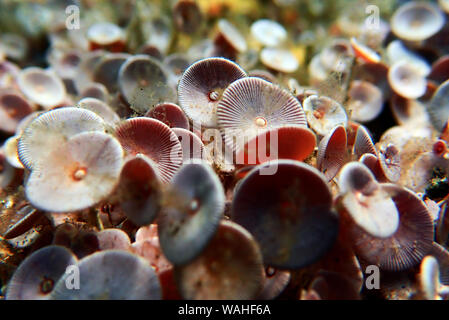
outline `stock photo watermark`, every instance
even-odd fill
[[[67,276],[65,280],[65,285],[68,290],[79,290],[80,288],[80,272],[78,266],[74,265],[69,265],[66,269],[65,273]]]
[[[65,8],[66,19],[65,24],[67,29],[70,30],[79,30],[80,28],[80,9],[78,6],[74,5],[70,5]]]
[[[366,18],[364,22],[367,29],[372,30],[376,30],[380,29],[380,8],[376,5],[371,4],[365,7],[365,12]],[[76,5],[70,5],[65,8],[66,22],[66,28],[69,30],[80,30],[80,8]]]
[[[374,265],[368,265],[365,270],[365,288],[369,290],[380,290],[380,270],[378,266]],[[65,281],[65,285],[68,290],[80,290],[80,271],[78,265],[69,265],[66,269],[65,273],[66,275]],[[230,313],[232,313],[232,310],[226,310]],[[188,313],[187,309],[182,311]]]
[[[365,9],[365,14],[368,15],[365,20],[365,26],[366,26],[368,30],[379,30],[380,28],[380,10],[378,6],[374,5],[368,5]]]
[[[379,290],[380,288],[380,270],[378,266],[374,265],[370,265],[366,267],[365,274],[365,285],[366,289],[371,290],[376,289],[374,290]]]

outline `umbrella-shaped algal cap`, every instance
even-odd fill
[[[276,76],[274,75],[269,71],[262,69],[253,69],[248,72],[248,76],[253,77],[258,77],[263,79],[267,81],[272,83],[276,83],[278,82]],[[294,81],[296,81],[296,79],[292,78]],[[292,91],[291,88],[290,91]]]
[[[382,183],[390,181],[386,178],[380,163],[380,161],[376,155],[369,153],[365,153],[367,154],[364,154],[360,157],[359,162],[360,162],[366,166],[373,174],[378,182],[382,182]]]
[[[111,125],[115,125],[120,121],[120,117],[116,113],[109,105],[99,99],[93,98],[87,97],[89,98],[84,98],[79,101],[77,105],[81,108],[92,111],[102,118],[105,122]]]
[[[234,150],[241,148],[246,141],[255,137],[263,131],[289,125],[307,127],[307,125],[304,113],[298,100],[287,91],[269,82],[257,77],[247,77],[234,82],[224,91],[222,99],[218,105],[217,111],[218,123],[227,145]],[[234,143],[234,139],[237,139],[237,144],[241,144],[240,147]]]
[[[328,133],[335,127],[339,125],[346,127],[348,120],[347,114],[342,106],[336,101],[328,97],[313,95],[304,100],[303,105],[307,120],[311,128],[320,135],[324,136]]]
[[[162,182],[168,182],[175,173],[181,167],[182,161],[182,147],[176,135],[170,128],[159,120],[143,117],[138,117],[124,121],[116,130],[116,134],[125,151],[130,155],[134,155],[142,154],[147,157],[152,165],[157,168],[157,175]]]
[[[15,85],[15,80],[21,69],[18,65],[8,60],[1,57],[1,51],[0,54],[0,84],[5,87],[14,87]]]
[[[164,57],[163,53],[162,53],[158,47],[149,43],[145,43],[147,44],[143,44],[139,49],[137,53],[140,54],[147,55],[157,60],[162,61]]]
[[[148,224],[150,225],[140,227],[136,232],[135,235],[135,242],[139,242],[147,240],[151,240],[154,238],[158,238],[157,224]]]
[[[118,182],[123,163],[123,150],[119,142],[111,136],[100,132],[84,132],[70,138],[67,142],[61,145],[46,157],[45,162],[40,163],[38,167],[33,169],[26,183],[26,195],[31,204],[37,208],[46,211],[65,212],[82,210],[98,203],[109,195],[115,188]]]
[[[70,49],[68,50],[52,49],[47,56],[47,59],[52,68],[61,79],[72,80],[76,76],[77,72],[77,68],[81,60],[81,54],[79,51]]]
[[[162,60],[164,64],[173,75],[177,76],[181,76],[184,71],[188,68],[190,64],[190,60],[188,55],[185,53],[174,53],[167,56]]]
[[[204,39],[193,45],[188,49],[186,53],[190,60],[191,61],[195,61],[206,58],[211,57],[213,57],[213,52],[215,48],[213,41],[210,39]]]
[[[427,110],[432,124],[440,133],[444,129],[449,118],[449,79],[440,85],[434,94],[429,104],[427,104]]]
[[[17,33],[2,32],[0,36],[0,60],[6,59],[5,57],[9,60],[22,62],[26,59],[28,55],[30,50],[30,46],[28,40],[24,36]]]
[[[409,50],[400,40],[395,40],[390,42],[386,48],[386,53],[387,59],[390,65],[392,65],[397,62],[406,60],[408,64],[412,65],[416,68],[418,72],[424,76],[428,76],[431,71],[431,68],[428,62],[422,57],[414,52]]]
[[[317,162],[317,167],[326,177],[329,180],[333,179],[337,174],[341,168],[344,164],[347,158],[347,134],[345,128],[341,125],[336,127],[321,140],[318,147]]]
[[[390,109],[392,113],[393,117],[397,124],[401,126],[414,126],[416,127],[423,123],[430,123],[430,118],[426,108],[429,104],[427,100],[431,100],[426,98],[425,104],[422,100],[415,100],[407,99],[398,95],[393,93],[389,101]],[[437,86],[434,86],[436,92]],[[432,94],[435,92],[431,93],[430,91],[428,92]]]
[[[238,29],[226,19],[220,19],[217,24],[218,28],[218,34],[214,41],[216,47],[215,49],[217,56],[220,55],[231,58],[235,58],[237,53],[245,52],[247,49],[247,44],[245,39]]]
[[[186,299],[203,300],[203,299],[220,300],[241,300],[254,299],[263,286],[264,276],[264,272],[261,253],[259,247],[254,239],[249,232],[237,224],[230,221],[222,220],[215,235],[201,255],[187,265],[181,266],[175,266],[174,272],[177,285],[182,296]]]
[[[443,27],[446,21],[446,19],[442,11],[436,5],[429,2],[417,1],[412,1],[405,4],[398,8],[391,19],[391,28],[394,34],[404,40],[413,41],[419,41],[426,40],[440,31]]]
[[[2,148],[6,157],[8,162],[14,167],[19,169],[23,169],[24,168],[18,156],[17,147],[20,136],[18,135],[14,135],[16,136],[12,136],[5,141]]]
[[[391,89],[390,89],[387,81],[387,77],[389,66],[382,62],[377,63],[371,63],[355,64],[353,71],[353,79],[364,80],[372,83],[382,90],[383,94],[387,97],[390,93]]]
[[[218,177],[208,164],[198,160],[185,163],[181,169],[173,178],[170,186],[165,196],[165,205],[158,219],[158,231],[160,244],[165,256],[174,264],[181,265],[188,263],[200,254],[215,233],[223,214],[225,197],[222,185]]]
[[[438,4],[445,13],[449,13],[449,1],[447,0],[438,0]]]
[[[239,79],[246,77],[245,71],[232,61],[222,58],[205,58],[194,63],[185,71],[178,85],[178,96],[180,105],[190,119],[199,125],[209,127],[217,127],[217,107],[222,98],[223,92],[230,84]]]
[[[105,250],[88,256],[80,260],[77,265],[79,272],[79,289],[75,290],[67,286],[73,273],[68,273],[58,281],[51,295],[51,299],[60,300],[158,300],[162,297],[160,282],[154,270],[143,258],[128,252],[120,250]]]
[[[98,22],[90,26],[87,31],[87,37],[89,44],[90,50],[96,50],[102,48],[115,52],[123,51],[125,35],[122,29],[118,25],[108,22]]]
[[[265,267],[265,281],[264,286],[258,295],[256,299],[266,300],[270,300],[274,299],[280,295],[290,282],[291,276],[290,271],[284,270],[280,270],[270,267]]]
[[[351,82],[351,84],[348,93],[349,99],[347,103],[347,107],[351,115],[351,119],[360,122],[366,122],[370,121],[374,119],[381,113],[383,105],[383,95],[381,90],[376,86],[366,81],[355,80]]]
[[[379,162],[383,173],[388,180],[392,182],[397,182],[400,178],[401,171],[400,158],[400,154],[399,150],[395,145],[391,144],[387,144],[380,147],[378,154]]]
[[[339,273],[331,271],[320,270],[310,285],[309,291],[313,291],[318,294],[319,298],[323,300],[360,300],[360,295],[359,291],[355,289],[351,282],[349,278]]]
[[[348,126],[346,127],[347,137],[347,141],[348,147],[352,149],[354,146],[356,139],[358,128],[363,125],[353,121],[348,121]]]
[[[128,59],[121,67],[119,73],[119,86],[122,94],[133,110],[142,114],[148,111],[152,106],[165,101],[173,101],[176,96],[175,92],[169,85],[168,81],[169,77],[163,65],[157,60],[146,55],[136,55]]]
[[[153,167],[149,159],[143,155],[137,155],[126,162],[122,169],[118,188],[115,193],[116,195],[116,200],[128,218],[132,222],[136,225],[146,225],[153,222],[160,209],[160,183],[156,173],[157,169]]]
[[[335,272],[347,278],[351,283],[356,292],[360,292],[364,284],[364,272],[352,248],[352,243],[347,240],[345,232],[340,230],[338,238],[331,250],[316,263],[312,268],[315,270],[323,270]]]
[[[319,259],[332,245],[336,239],[338,228],[338,218],[331,210],[332,196],[325,177],[316,169],[301,162],[290,160],[280,160],[278,161],[270,161],[255,168],[241,181],[239,186],[235,191],[232,206],[232,219],[247,229],[255,237],[261,248],[265,264],[282,269],[297,269],[308,265]]]
[[[448,56],[447,54],[440,57],[434,62],[433,63],[431,69],[430,74],[428,74],[428,79],[436,82],[440,84],[448,79],[449,79],[449,54]]]
[[[32,113],[32,107],[24,97],[18,91],[10,89],[0,89],[0,130],[8,134],[13,134],[16,130],[20,120],[24,118],[28,115]]]
[[[70,248],[74,252],[76,256],[80,259],[89,255],[99,250],[99,242],[95,231],[91,230],[91,231],[81,229],[77,233],[71,240]]]
[[[427,86],[427,82],[425,78],[416,67],[410,64],[406,60],[401,60],[395,63],[389,68],[388,75],[388,81],[390,85],[394,92],[401,96],[405,98],[412,99],[416,99],[423,96],[425,94]]]
[[[57,106],[63,102],[66,97],[66,89],[64,84],[60,78],[54,73],[37,67],[29,67],[22,70],[17,78],[17,84],[24,95],[33,102],[38,104],[47,109]]]
[[[84,87],[83,89],[80,93],[80,97],[82,98],[86,98],[90,97],[91,98],[95,98],[102,101],[107,101],[109,96],[109,93],[107,89],[103,84],[95,82],[93,82]]]
[[[299,67],[299,63],[295,55],[288,50],[287,49],[266,47],[260,53],[260,60],[268,69],[284,73],[288,73],[295,72]]]
[[[76,88],[78,92],[81,92],[84,88],[92,83],[93,79],[93,74],[98,64],[101,60],[106,54],[106,52],[102,50],[95,50],[95,51],[83,53],[81,57],[81,61],[77,67],[77,73],[74,79],[74,83]]]
[[[274,20],[266,19],[260,19],[256,21],[251,25],[251,34],[261,45],[269,47],[276,47],[281,45],[287,38],[287,32],[285,28],[280,24]]]
[[[184,72],[191,64],[190,59],[186,53],[173,53],[164,58],[163,63],[166,67],[169,72],[170,76],[170,82],[172,86],[176,88],[181,77]]]
[[[171,128],[178,128],[189,129],[189,122],[185,114],[181,108],[177,105],[173,103],[162,103],[155,106],[146,113],[144,116],[153,118],[163,122]]]
[[[447,300],[449,293],[449,286],[442,281],[442,277],[441,273],[446,271],[440,264],[441,260],[436,256],[428,255],[422,260],[420,268],[420,272],[418,275],[419,286],[418,289],[418,297],[428,300]]]
[[[310,129],[298,126],[286,126],[264,131],[245,144],[244,148],[239,151],[236,156],[236,166],[247,165],[255,165],[272,160],[287,159],[302,161],[312,154],[316,145],[316,136]]]
[[[114,249],[121,250],[129,250],[131,245],[131,241],[127,233],[120,229],[116,228],[110,228],[101,231],[96,234],[98,241],[100,250],[110,250]]]
[[[322,299],[319,293],[314,289],[311,288],[307,290],[302,289],[300,295],[299,300],[313,301],[317,301],[322,300]],[[314,280],[316,280],[315,278]]]
[[[131,246],[131,252],[135,253],[144,258],[153,268],[158,275],[162,272],[173,269],[173,265],[169,262],[163,253],[160,246],[158,237],[157,236],[142,240],[136,240]]]
[[[358,162],[350,162],[341,169],[339,176],[339,180],[340,191],[342,195],[342,204],[350,218],[357,227],[362,229],[367,233],[373,236],[381,238],[387,238],[396,232],[399,224],[399,213],[392,199],[391,194],[377,183],[374,176],[366,166]]]
[[[440,283],[439,276],[440,278],[438,260],[434,257],[429,255],[424,258],[421,263],[420,267],[420,271],[418,275],[418,289],[421,297],[426,300],[441,300],[441,297],[439,295]]]
[[[350,62],[354,56],[354,52],[352,48],[351,43],[348,39],[341,38],[333,39],[330,44],[323,49],[319,56],[321,65],[328,71],[341,72],[346,72]]]
[[[382,60],[381,59],[380,55],[375,51],[374,50],[358,41],[355,37],[352,37],[350,41],[351,43],[352,48],[356,57],[360,59],[365,62],[372,63],[378,63]]]
[[[68,222],[65,222],[60,224],[55,228],[53,236],[52,244],[57,245],[63,246],[69,248],[71,248],[72,242],[74,240],[78,233],[78,231],[77,227],[73,224]]]
[[[155,15],[155,16],[145,23],[145,28],[149,31],[147,31],[150,36],[146,41],[145,46],[152,46],[158,49],[161,54],[166,54],[170,48],[171,42],[173,39],[175,31],[173,27],[172,21],[164,16],[159,16]]]
[[[119,88],[118,81],[119,71],[121,67],[130,56],[129,54],[119,53],[109,53],[111,54],[106,54],[100,58],[97,64],[96,64],[92,75],[94,83],[95,82],[103,84],[109,92],[117,92]]]
[[[437,259],[439,266],[440,278],[440,282],[445,285],[449,285],[449,251],[444,247],[436,242],[434,242],[430,251],[429,254],[433,256]]]
[[[372,154],[377,155],[377,152],[375,146],[371,137],[368,131],[363,125],[359,125],[356,132],[355,139],[353,147],[353,155],[354,153],[356,159],[358,160],[362,155],[368,153]]]
[[[34,252],[23,261],[13,275],[8,285],[6,296],[6,300],[27,300],[48,299],[56,283],[66,273],[66,268],[77,263],[77,258],[71,251],[61,246],[50,245]]]
[[[183,161],[194,159],[204,159],[206,156],[205,146],[201,140],[197,135],[190,131],[185,129],[179,128],[172,128],[173,132],[177,135],[178,139],[180,142],[182,147]]]
[[[196,32],[199,28],[203,21],[203,17],[200,9],[196,0],[178,0],[175,4],[173,8],[173,21],[175,26],[179,31],[190,34]]]
[[[427,207],[423,201],[413,192],[407,189],[391,184],[381,184],[383,190],[390,194],[399,214],[399,223],[396,231],[391,235],[384,238],[374,237],[359,229],[353,229],[350,236],[353,240],[355,252],[360,258],[370,264],[378,265],[382,270],[398,271],[407,269],[416,265],[430,252],[434,236],[434,229],[432,220]],[[378,216],[382,213],[377,210],[371,213]]]
[[[65,107],[46,112],[33,119],[24,129],[18,144],[18,149],[19,159],[26,168],[32,169],[38,164],[46,161],[48,155],[59,148],[63,144],[71,137],[82,132],[95,131],[104,132],[105,128],[104,121],[97,115],[91,111],[73,107]]]

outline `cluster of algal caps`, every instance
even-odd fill
[[[24,184],[29,210],[24,210],[22,219],[7,229],[5,236],[9,239],[37,220],[36,216],[45,211],[52,220],[56,228],[52,244],[33,253],[21,264],[8,285],[7,298],[112,298],[161,298],[167,281],[176,281],[177,295],[184,298],[250,299],[259,296],[274,297],[282,288],[263,289],[272,279],[279,279],[283,287],[290,274],[282,272],[275,278],[276,270],[271,270],[267,276],[264,266],[268,266],[257,240],[238,223],[223,220],[226,196],[221,181],[208,162],[202,159],[203,142],[189,130],[189,123],[181,108],[173,103],[158,104],[149,110],[145,116],[121,120],[108,104],[96,98],[82,98],[75,107],[54,107],[27,120],[15,137],[18,162],[26,172]],[[216,126],[213,119],[227,116],[231,112],[240,112],[236,119],[246,122],[243,134],[252,139],[257,131],[278,130],[281,141],[288,142],[292,138],[306,147],[280,149],[287,156],[301,161],[312,152],[315,146],[315,134],[306,127],[306,120],[300,104],[289,92],[260,78],[250,77],[232,61],[222,58],[208,58],[199,61],[189,67],[181,78],[178,89],[180,105],[188,115],[199,110],[189,118],[207,127]],[[157,233],[148,237],[137,237],[132,245],[128,235],[118,228],[109,228],[99,232],[86,233],[62,221],[71,221],[76,214],[96,214],[98,226],[101,230],[100,211],[113,206],[115,217],[123,225],[123,217],[135,226],[145,226],[157,221]],[[141,83],[135,77],[136,73],[142,74],[141,69],[129,69],[128,62],[150,57],[130,57],[119,70],[119,84]],[[62,272],[72,265],[79,267],[80,290],[73,291],[66,285],[68,276]],[[245,87],[255,99],[232,104],[232,99]],[[199,155],[181,146],[183,138],[199,146]],[[312,179],[318,179],[322,188],[328,189],[315,169],[304,167],[305,172],[312,170]],[[204,74],[212,73],[218,76],[212,81],[204,81]],[[333,238],[337,220],[332,216],[329,223],[335,228],[329,235]],[[153,73],[149,72],[144,81],[151,82]],[[330,203],[326,203],[324,215],[326,220]],[[130,78],[120,82],[122,75],[128,73]],[[47,94],[46,87],[38,93]],[[229,120],[224,121],[224,129],[228,126]],[[101,269],[102,277],[95,275]],[[297,160],[293,165],[302,167]],[[30,273],[28,265],[35,269]],[[162,284],[163,277],[169,278]]]
[[[368,265],[377,265],[384,274],[391,272],[398,276],[418,272],[418,281],[398,290],[394,281],[382,283],[384,295],[433,299],[447,296],[449,280],[449,253],[445,247],[449,232],[446,220],[449,159],[448,152],[447,57],[440,58],[431,66],[412,48],[437,47],[447,18],[434,4],[411,2],[400,7],[392,17],[391,29],[400,40],[391,41],[385,50],[382,46],[389,27],[361,32],[349,40],[335,39],[310,61],[309,67],[310,87],[301,87],[292,77],[286,85],[280,79],[298,67],[294,58],[275,50],[287,39],[285,28],[270,20],[259,20],[252,25],[251,32],[263,48],[259,58],[269,70],[247,72],[232,60],[247,48],[245,38],[227,20],[220,20],[216,39],[203,53],[228,57],[205,57],[191,64],[187,57],[173,54],[161,60],[154,44],[136,55],[124,54],[123,31],[113,23],[94,24],[87,33],[89,53],[53,51],[49,58],[52,69],[26,68],[22,70],[7,60],[1,61],[0,129],[11,137],[5,142],[0,155],[0,189],[5,190],[24,183],[24,201],[7,205],[16,216],[2,227],[2,236],[18,247],[40,247],[35,226],[45,220],[51,236],[46,245],[26,257],[9,281],[6,299],[274,299],[289,286],[299,299],[359,299],[364,285],[364,271]],[[376,146],[363,123],[379,118],[387,101],[398,125],[385,132]],[[219,131],[212,146],[222,146],[207,156],[207,134],[210,129]],[[230,148],[234,161],[229,169],[215,153]],[[179,1],[174,13],[190,8],[191,17],[196,17],[194,1]],[[336,73],[343,80],[324,95],[321,88]],[[176,19],[180,29],[195,29],[194,21],[182,15]],[[79,290],[71,290],[73,282],[72,265],[79,270]]]

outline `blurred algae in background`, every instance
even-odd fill
[[[448,299],[449,278],[449,148],[449,1],[333,0],[0,0],[0,298],[11,299],[324,299]],[[68,263],[80,268],[82,289],[74,294],[64,285],[69,275],[61,275]],[[374,290],[364,282],[367,269],[379,269],[382,287]],[[261,143],[268,137],[276,137],[276,157],[272,146]]]

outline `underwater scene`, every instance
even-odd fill
[[[448,300],[449,292],[449,0],[422,1],[380,0],[47,0],[0,0],[0,300]]]

